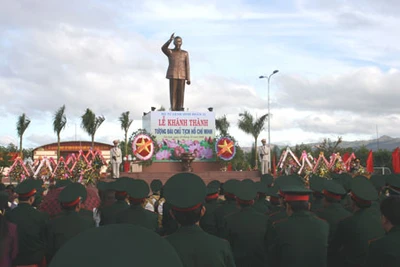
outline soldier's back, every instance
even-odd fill
[[[381,225],[380,218],[377,214],[375,209],[371,207],[365,208],[359,210],[349,217],[340,222],[332,241],[332,249],[336,253],[335,257],[343,259],[345,264],[352,266],[357,264],[361,266],[365,264],[369,243],[370,241],[381,237],[384,235],[384,231]]]
[[[48,215],[38,211],[26,203],[20,203],[19,205],[8,213],[6,215],[7,220],[17,225],[18,241],[19,252],[14,262],[15,265],[27,265],[41,262],[46,252],[45,247],[45,236],[46,224],[48,220]]]
[[[78,213],[74,211],[70,211],[66,212],[63,212],[56,218],[48,222],[46,233],[48,248],[48,259],[51,259],[60,248],[69,240],[78,234],[82,232],[95,226],[93,220],[91,221],[86,218]]]
[[[368,256],[366,263],[366,267],[381,267],[400,266],[400,226],[394,226],[389,232],[388,234],[381,238],[371,242],[369,247]]]
[[[312,213],[308,211],[301,211],[293,213],[290,217],[274,223],[273,228],[267,235],[267,242],[269,251],[268,255],[268,259],[270,262],[270,266],[290,267],[295,266],[300,267],[317,266],[322,267],[326,266],[327,251],[329,230],[329,226],[327,222],[320,219]]]
[[[226,225],[228,236],[228,241],[230,242],[235,260],[237,266],[251,266],[255,267],[260,266],[260,267],[265,265],[265,260],[266,256],[264,248],[264,238],[268,220],[268,216],[258,212],[251,207],[246,207],[235,213],[231,214],[226,217]]]
[[[123,223],[137,225],[155,231],[157,231],[158,227],[158,216],[157,214],[152,212],[145,209],[140,205],[133,205],[129,208],[121,211],[116,215],[116,223]]]
[[[116,223],[116,216],[119,212],[128,208],[129,208],[129,205],[123,200],[118,200],[110,206],[106,207],[102,210],[101,211],[100,216],[101,218],[100,225],[106,225]]]
[[[204,232],[200,227],[194,225],[192,226],[180,227],[176,232],[166,237],[166,238],[176,250],[184,266],[189,267],[205,266],[222,267],[235,266],[230,246],[227,241]]]

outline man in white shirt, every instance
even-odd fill
[[[266,143],[266,139],[262,139],[261,142],[262,142],[262,146],[259,147],[259,153],[261,165],[261,174],[264,174],[269,173],[269,167],[268,169],[269,164],[270,154],[270,149],[267,145]]]
[[[119,144],[119,140],[114,140],[113,142],[114,146],[110,151],[110,157],[112,168],[112,178],[115,179],[119,178],[120,174],[119,169],[120,171],[120,165],[122,162],[122,154],[121,150],[118,146]]]

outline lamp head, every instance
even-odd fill
[[[274,70],[272,74],[275,74],[279,72],[279,70]]]

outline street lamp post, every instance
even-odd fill
[[[269,172],[271,169],[271,151],[270,128],[270,90],[270,77],[279,72],[279,70],[274,70],[270,75],[260,76],[258,77],[261,79],[267,79],[268,83],[268,93],[267,91],[268,97],[267,95],[268,99],[268,146],[270,150],[269,156],[268,167]]]

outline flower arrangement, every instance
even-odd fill
[[[214,158],[214,153],[213,149],[214,143],[211,137],[208,138],[206,137],[202,140],[183,140],[167,139],[163,139],[161,143],[158,146],[158,151],[155,155],[155,160],[180,160],[182,153],[188,152],[193,154],[195,156],[195,160],[209,160]]]

